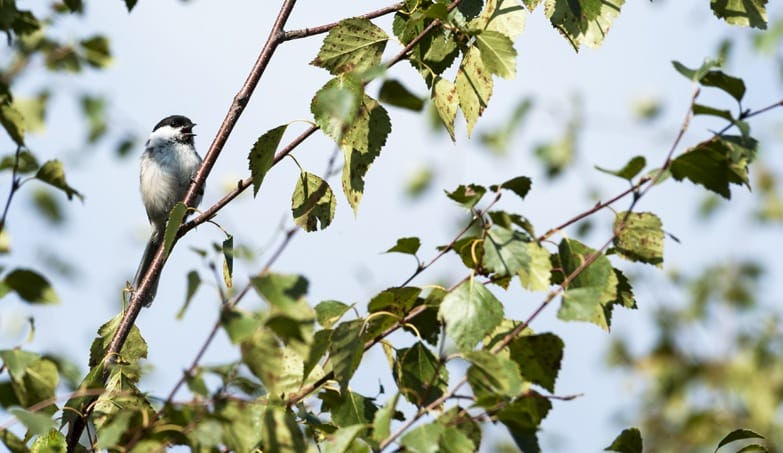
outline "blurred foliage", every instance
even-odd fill
[[[749,261],[713,265],[696,273],[672,275],[667,287],[656,286],[655,293],[682,295],[683,299],[663,302],[656,310],[654,321],[655,340],[641,351],[634,347],[632,338],[615,337],[608,358],[610,365],[629,373],[629,378],[642,384],[642,398],[630,407],[624,417],[641,428],[648,451],[712,451],[713,445],[726,431],[726,427],[749,427],[768,436],[769,451],[778,451],[783,442],[783,325],[778,311],[771,309],[780,303],[779,297],[764,291],[763,265]]]

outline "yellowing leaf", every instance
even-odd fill
[[[481,52],[482,59],[488,70],[492,73],[506,79],[513,79],[516,74],[516,51],[510,38],[502,33],[491,30],[485,30],[476,36],[476,44]]]
[[[443,78],[437,77],[434,83],[432,93],[433,102],[436,110],[452,140],[455,140],[454,126],[459,100],[455,85]]]
[[[467,124],[467,134],[470,136],[474,126],[486,107],[492,94],[493,82],[491,75],[481,60],[481,53],[476,46],[471,46],[466,53],[458,70],[455,82],[460,107]]]
[[[484,8],[480,16],[472,21],[469,25],[471,29],[496,31],[505,35],[513,41],[524,29],[526,16],[526,12],[517,0],[487,0]]]
[[[371,165],[380,153],[381,148],[385,145],[387,137],[391,130],[391,123],[387,111],[375,100],[365,95],[361,103],[356,117],[343,137],[341,145],[344,155],[344,166],[342,176],[343,191],[350,204],[356,213],[365,188],[365,183],[364,179]]]
[[[711,0],[711,7],[715,15],[732,25],[742,26],[746,27],[748,26],[760,29],[767,29],[767,13],[766,8],[767,0]]]
[[[583,45],[593,48],[600,46],[611,27],[613,21],[619,14],[625,0],[545,0],[545,14],[555,28],[559,30],[568,40],[576,51]]]
[[[295,223],[306,231],[310,232],[328,227],[334,216],[336,201],[332,190],[326,181],[314,174],[307,172],[302,172],[298,178],[292,197],[292,212]]]
[[[359,18],[350,18],[342,21],[330,31],[325,39],[317,57],[310,64],[327,69],[334,75],[349,72],[362,72],[379,64],[388,38],[385,32],[367,19]]]

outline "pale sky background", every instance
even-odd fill
[[[535,112],[523,125],[508,156],[492,157],[459,126],[455,145],[442,134],[432,134],[422,116],[388,106],[393,133],[369,172],[365,195],[356,218],[342,195],[338,177],[330,181],[339,198],[334,223],[324,232],[298,235],[273,269],[280,273],[301,273],[310,280],[310,303],[333,298],[363,307],[376,292],[404,281],[416,265],[409,256],[381,254],[400,237],[417,235],[422,238],[421,258],[434,257],[436,246],[451,241],[462,211],[440,193],[464,183],[494,184],[522,174],[534,178],[533,189],[522,205],[508,196],[501,207],[522,212],[541,233],[593,205],[587,189],[597,189],[605,199],[625,188],[625,182],[594,171],[592,165],[618,169],[635,154],[645,155],[651,168],[661,164],[687,108],[692,85],[672,69],[671,59],[695,67],[714,52],[722,36],[741,36],[728,72],[744,78],[749,88],[744,106],[757,109],[782,98],[780,78],[769,65],[758,63],[747,43],[752,31],[728,26],[711,15],[708,2],[628,1],[601,48],[576,53],[545,19],[542,7],[527,19],[527,28],[518,39],[518,79],[497,81],[490,105],[473,137],[502,122],[524,96],[535,98]],[[185,114],[198,124],[196,143],[202,157],[262,46],[278,8],[278,2],[196,1],[188,2],[142,0],[129,16],[122,1],[87,1],[86,21],[70,19],[57,28],[61,36],[79,39],[96,30],[110,36],[115,62],[110,69],[74,78],[36,73],[13,88],[18,97],[49,85],[57,96],[48,114],[48,130],[27,140],[41,162],[54,157],[64,160],[69,182],[87,197],[67,206],[67,224],[54,228],[31,214],[27,186],[15,201],[8,222],[14,254],[2,258],[2,264],[43,269],[42,244],[79,267],[76,281],[52,278],[62,305],[36,309],[7,296],[0,307],[0,346],[61,353],[86,369],[88,347],[97,328],[117,312],[123,283],[132,277],[149,230],[138,192],[138,147],[130,158],[116,159],[109,139],[95,151],[80,151],[85,133],[73,96],[86,89],[110,95],[110,119],[117,130],[131,129],[143,137],[167,114]],[[559,334],[567,344],[556,395],[585,394],[569,403],[556,401],[539,434],[545,451],[601,451],[626,425],[617,422],[618,412],[632,409],[641,388],[637,382],[606,370],[604,356],[612,336],[593,325],[556,320],[559,299],[532,324],[533,330]],[[659,213],[666,229],[683,242],[666,241],[664,271],[688,271],[729,258],[760,257],[771,267],[766,288],[779,299],[783,267],[769,244],[783,244],[780,227],[757,228],[747,235],[751,195],[733,185],[732,216],[725,213],[708,225],[695,223],[697,205],[705,192],[689,184],[669,182],[651,191],[638,208]],[[206,281],[212,281],[206,265],[189,247],[207,248],[223,239],[220,230],[206,224],[179,243],[164,272],[155,304],[140,315],[138,324],[150,348],[149,364],[155,367],[141,382],[141,389],[163,398],[194,356],[218,315],[217,299],[209,286],[202,287],[182,322],[173,319],[185,296],[185,273],[196,268]],[[326,71],[307,65],[317,52],[322,36],[281,44],[209,179],[202,207],[207,207],[247,173],[247,154],[259,134],[295,119],[308,119],[311,95],[330,77]],[[216,218],[235,238],[235,244],[266,251],[283,219],[290,226],[290,198],[298,168],[288,159],[270,172],[256,200],[246,194]],[[532,153],[535,144],[559,137],[571,110],[570,98],[577,93],[583,98],[584,122],[575,168],[549,184]],[[318,25],[386,6],[382,1],[336,2],[299,1],[287,29]],[[649,317],[661,298],[640,288],[637,311],[616,310],[611,335],[626,335],[639,349],[652,340]],[[387,390],[394,388],[381,350],[376,349],[351,382],[354,391],[374,396],[378,389],[377,369]],[[335,147],[329,139],[317,134],[294,152],[304,169],[321,174]],[[427,199],[411,202],[403,194],[403,182],[420,165],[433,165],[436,176]],[[507,317],[526,318],[544,296],[515,290],[494,293],[505,303]],[[452,283],[467,272],[450,256],[416,279],[413,284]],[[660,97],[665,109],[662,117],[650,125],[639,125],[631,116],[633,100],[643,97]],[[203,364],[228,362],[237,354],[222,334],[208,351]],[[425,85],[406,62],[393,67],[390,76],[403,80],[411,91],[425,95]],[[593,216],[597,229],[587,242],[596,248],[607,239],[613,216],[610,211]],[[780,111],[755,122],[761,138],[779,138]],[[235,263],[235,282],[240,289],[266,258]],[[682,143],[697,144],[719,123],[697,120]],[[783,176],[783,155],[778,146],[760,154],[779,176]],[[37,330],[33,343],[25,343],[24,318],[35,316]],[[488,450],[506,429],[486,430],[483,447]],[[702,101],[734,107],[718,93],[705,92]],[[643,266],[615,260],[617,266],[631,273],[651,270]],[[241,302],[244,308],[260,308],[261,301],[254,295]],[[290,126],[285,142],[307,127],[302,122]],[[779,2],[769,2],[770,18],[782,15]],[[387,57],[401,48],[396,42],[389,42]],[[376,22],[390,32],[390,17]],[[3,135],[0,149],[10,149],[10,141]],[[378,84],[371,84],[368,93],[377,95]],[[9,187],[4,173],[0,187]]]

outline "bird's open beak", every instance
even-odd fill
[[[197,125],[195,124],[190,125],[190,126],[183,128],[183,132],[188,135],[191,136],[196,136],[195,132],[194,134],[193,131],[193,127],[195,127]]]

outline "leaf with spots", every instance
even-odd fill
[[[466,53],[458,70],[455,82],[460,107],[467,124],[467,134],[470,136],[474,126],[488,104],[493,88],[493,79],[482,62],[481,57],[481,51],[475,46],[471,46]]]
[[[319,90],[311,101],[311,109],[316,125],[327,135],[340,144],[345,133],[353,124],[359,112],[363,93],[362,85],[355,79],[349,76],[340,76],[332,79]]]
[[[501,33],[513,40],[523,31],[525,26],[526,12],[517,0],[487,0],[486,5],[480,16],[470,22],[469,27],[475,30],[489,30]]]
[[[380,64],[382,55],[388,40],[386,33],[367,19],[359,18],[350,18],[342,21],[335,27],[330,30],[323,43],[317,57],[310,64],[326,69],[334,75],[349,72],[360,73]]]
[[[561,307],[558,312],[558,318],[567,321],[585,321],[593,323],[605,330],[609,330],[612,303],[617,299],[617,293],[618,279],[608,259],[604,254],[600,254],[595,260],[574,277],[564,290]],[[575,240],[563,239],[559,245],[559,258],[563,275],[567,276],[572,274],[579,268],[592,256],[598,252]]]
[[[453,142],[455,139],[454,124],[459,104],[459,98],[455,84],[443,78],[439,77],[435,79],[432,91],[432,98],[435,109]]]
[[[292,212],[295,223],[306,231],[310,232],[328,227],[333,219],[336,203],[333,191],[325,180],[309,172],[302,172],[297,180],[292,199]]]
[[[365,95],[355,118],[340,142],[344,155],[344,165],[342,175],[342,183],[344,193],[355,214],[365,189],[365,178],[370,166],[379,155],[381,148],[385,145],[387,137],[391,130],[391,123],[387,111],[376,100]]]
[[[486,30],[477,35],[476,40],[476,44],[481,53],[481,58],[487,70],[493,74],[506,79],[513,79],[516,74],[516,59],[517,53],[510,38],[504,34],[491,30]]]
[[[664,234],[660,218],[653,213],[648,212],[630,213],[625,211],[617,213],[613,229],[618,233],[614,239],[615,249],[621,257],[629,260],[651,264],[660,267],[663,260],[663,246]]]
[[[611,27],[613,21],[619,14],[625,0],[545,0],[544,8],[546,16],[554,27],[565,37],[577,52],[583,44],[594,49],[601,45]]]

